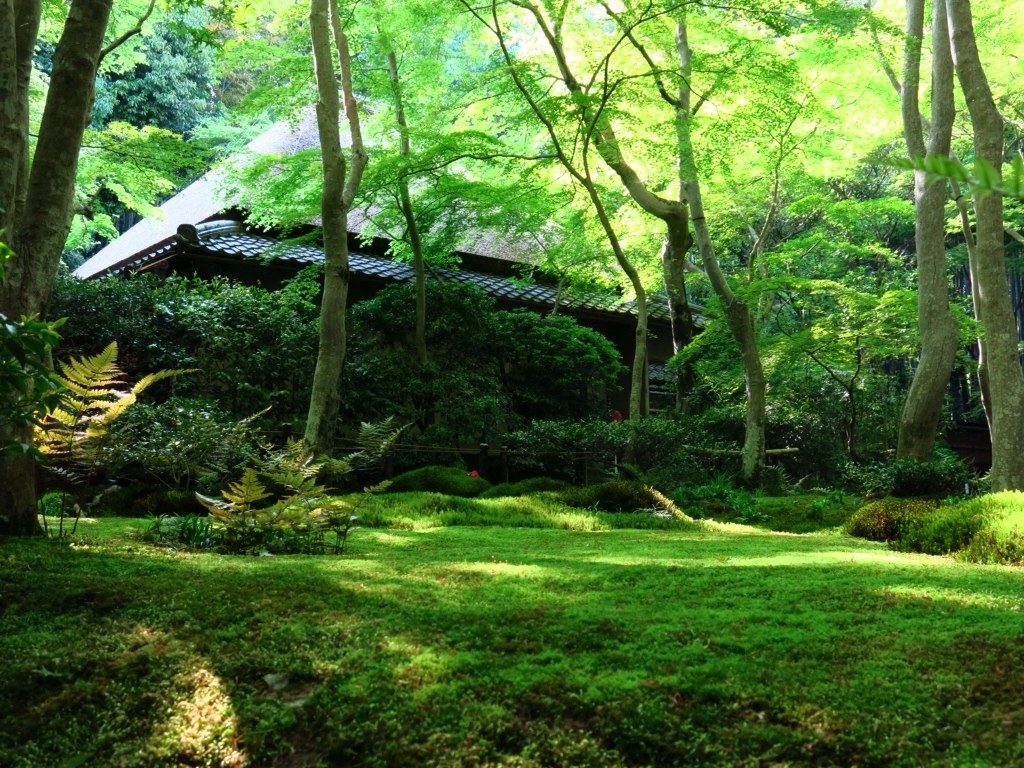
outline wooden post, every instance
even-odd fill
[[[486,443],[480,443],[479,446],[478,469],[480,476],[489,479],[489,445]]]

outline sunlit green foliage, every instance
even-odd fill
[[[209,531],[210,545],[233,554],[310,553],[342,553],[348,535],[355,526],[358,501],[330,495],[330,491],[318,478],[325,473],[341,476],[351,473],[356,467],[378,463],[402,431],[389,419],[375,424],[364,423],[359,431],[362,450],[343,459],[314,459],[300,441],[291,441],[283,448],[273,451],[242,472],[240,478],[229,483],[218,498],[195,494],[213,519]],[[377,487],[364,489],[364,494],[384,489],[388,482]],[[179,525],[175,532],[180,535],[183,529]]]

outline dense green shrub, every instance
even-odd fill
[[[926,499],[913,499],[887,498],[869,503],[855,512],[845,526],[845,531],[850,535],[877,541],[891,542],[900,539],[913,527],[929,516],[937,507],[937,501]]]
[[[719,474],[707,482],[693,487],[685,486],[678,487],[669,494],[675,502],[688,508],[692,508],[699,512],[699,517],[712,518],[724,515],[734,515],[742,522],[755,522],[748,517],[753,511],[755,504],[754,496],[748,491],[736,487],[728,475]]]
[[[134,482],[123,486],[112,486],[98,496],[96,503],[92,510],[93,514],[103,516],[138,517],[165,515],[186,515],[203,513],[203,508],[192,491],[170,488],[160,485]]]
[[[919,497],[931,496],[940,497],[963,494],[966,487],[973,487],[976,483],[976,477],[972,469],[950,452],[944,452],[929,461],[909,460],[893,460],[860,464],[849,462],[842,467],[841,483],[852,491],[872,496]]]
[[[618,458],[624,452],[629,434],[627,424],[604,419],[591,419],[584,421],[562,421],[536,420],[527,428],[508,432],[504,438],[510,468],[516,474],[540,474],[582,484],[605,475],[614,469]]]
[[[895,549],[936,555],[950,554],[965,549],[984,526],[984,514],[974,499],[966,503],[940,507],[909,527],[894,543]]]
[[[650,486],[642,482],[627,480],[614,480],[587,486],[570,488],[559,493],[560,499],[569,506],[609,512],[636,512],[658,510],[669,511],[665,508],[670,502]]]
[[[501,483],[492,487],[482,494],[480,498],[493,498],[526,496],[538,493],[562,491],[569,486],[565,481],[547,477],[535,477],[515,482]]]
[[[963,494],[974,478],[974,472],[954,455],[947,455],[929,461],[899,460],[893,462],[893,473],[891,495],[899,497],[932,496],[940,497],[955,494]]]
[[[463,497],[474,497],[479,496],[492,486],[486,479],[473,476],[460,468],[431,465],[403,473],[392,479],[385,492],[430,492]]]
[[[136,403],[118,423],[111,436],[110,449],[125,475],[160,481],[171,488],[190,489],[200,477],[207,476],[205,481],[219,487],[225,477],[238,471],[253,460],[258,451],[259,436],[249,419],[238,420],[208,399],[173,397],[161,404]]]
[[[354,423],[393,415],[411,426],[403,441],[452,447],[494,441],[503,432],[537,418],[585,418],[607,411],[606,392],[613,388],[622,368],[617,350],[606,338],[566,317],[538,315],[527,311],[498,311],[494,299],[469,285],[431,281],[427,285],[427,362],[418,361],[413,345],[414,307],[413,286],[405,284],[390,286],[352,308],[352,326],[347,360],[343,375],[347,395],[343,408],[344,421]]]
[[[845,461],[840,467],[838,484],[851,492],[874,498],[889,496],[892,489],[895,469],[893,462],[882,462],[860,463]]]
[[[894,547],[901,550],[940,555],[951,553],[971,562],[1017,564],[1024,562],[1024,492],[1007,491],[967,499],[951,505],[941,507],[912,524],[894,543]]]
[[[728,425],[704,415],[661,415],[636,421],[617,422],[605,418],[582,421],[535,421],[527,428],[510,432],[504,437],[511,469],[517,474],[538,473],[584,484],[614,472],[625,453],[628,441],[633,436],[635,448],[634,462],[624,469],[659,489],[668,490],[684,485],[694,485],[710,475],[738,469],[739,457],[727,452],[738,447]]]
[[[173,392],[181,396],[211,399],[237,420],[271,406],[274,427],[297,424],[305,418],[317,346],[319,271],[312,269],[301,272],[281,290],[269,291],[259,287],[238,285],[224,279],[206,281],[172,277],[162,281],[149,274],[130,278],[110,277],[92,282],[63,277],[57,284],[50,313],[68,317],[58,358],[95,354],[111,339],[119,341],[121,366],[130,377],[162,368],[197,368],[198,372],[174,382]]]

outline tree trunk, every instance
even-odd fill
[[[974,194],[976,231],[972,279],[977,287],[978,313],[985,339],[986,362],[991,400],[992,463],[991,478],[993,490],[1024,489],[1024,382],[1020,361],[1018,334],[1009,291],[1004,250],[1003,202],[1001,194],[986,192]],[[970,113],[976,160],[986,163],[998,174],[1003,163],[1003,123],[995,104],[979,57],[969,0],[945,0],[952,50],[957,75]]]
[[[695,335],[695,327],[686,291],[685,276],[687,265],[687,252],[692,244],[692,239],[688,238],[682,242],[673,239],[667,234],[662,250],[662,268],[670,315],[673,346],[673,353],[678,356],[691,342]],[[685,410],[686,397],[694,386],[694,374],[692,365],[686,363],[676,371],[676,410]]]
[[[422,241],[412,205],[407,179],[403,176],[399,181],[399,205],[404,219],[410,248],[412,252],[415,281],[415,347],[418,360],[424,364],[429,360],[426,345],[426,309],[425,264]],[[404,111],[402,89],[396,57],[392,49],[387,54],[389,75],[396,112],[396,120],[400,136],[400,152],[403,157],[408,157],[411,151],[408,127]]]
[[[690,100],[689,77],[692,54],[688,43],[685,11],[680,11],[677,19],[676,36],[678,54],[684,81],[679,91],[679,106],[677,112],[677,132],[681,185],[688,203],[702,265],[725,312],[727,323],[739,349],[744,378],[747,405],[744,441],[741,457],[741,475],[744,484],[755,485],[759,482],[764,463],[766,435],[766,382],[757,341],[757,334],[749,307],[734,295],[718,261],[706,222],[690,131]]]
[[[929,179],[923,170],[915,171],[915,237],[918,271],[918,315],[921,338],[920,360],[901,413],[897,454],[899,458],[926,460],[932,456],[940,416],[959,345],[958,325],[949,308],[945,242],[945,181]],[[954,113],[952,60],[950,51],[944,0],[936,0],[933,5],[933,25],[932,104],[928,140],[925,144],[918,94],[925,0],[908,0],[903,86],[900,90],[904,130],[910,157],[949,156]]]
[[[629,420],[637,420],[647,415],[644,396],[648,377],[647,358],[648,314],[646,293],[638,272],[625,254],[613,225],[608,216],[589,167],[587,148],[593,135],[601,132],[587,122],[585,110],[577,113],[580,124],[586,133],[582,155],[582,168],[578,167],[563,147],[551,118],[543,110],[519,75],[499,21],[497,0],[492,0],[490,8],[493,25],[487,23],[468,0],[462,0],[463,5],[495,34],[513,82],[547,132],[559,161],[566,170],[587,192],[617,262],[634,290],[637,313],[636,338],[632,367],[629,413]],[[580,96],[580,87],[569,70],[557,31],[551,32],[539,9],[526,0],[516,0],[512,3],[527,9],[533,16],[551,46],[566,85],[575,96]],[[626,453],[626,460],[631,461],[635,450],[634,433],[631,434]],[[640,194],[646,191],[630,167],[624,167],[638,183],[633,185]],[[671,206],[671,201],[665,201],[647,192],[645,199],[658,200]],[[685,205],[674,203],[682,212],[684,222],[686,215]]]
[[[336,0],[311,0],[310,25],[318,98],[316,108],[318,129],[323,161],[323,186],[321,208],[325,256],[324,284],[320,320],[320,338],[304,440],[307,449],[316,453],[331,453],[341,398],[341,371],[346,352],[346,314],[349,279],[348,246],[348,212],[354,199],[366,162],[351,81],[350,58],[346,36],[341,29]],[[339,124],[340,104],[331,45],[332,36],[337,51],[346,111],[352,138],[352,161],[346,177],[346,162],[341,148]]]
[[[32,55],[39,27],[41,3],[27,0],[0,0],[0,229],[17,256],[7,264],[6,281],[0,285],[0,312],[12,318],[45,313],[71,222],[79,148],[91,114],[96,75],[113,0],[78,0],[72,4],[54,54],[49,89],[34,154],[29,166],[28,105]],[[41,534],[37,518],[34,462],[24,456],[4,456],[0,458],[0,534]],[[0,430],[0,444],[10,437],[31,438],[10,430]]]

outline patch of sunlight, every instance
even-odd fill
[[[805,566],[866,563],[880,563],[925,566],[935,564],[922,558],[889,551],[867,552],[852,550],[830,550],[809,549],[805,550],[778,552],[762,555],[745,555],[730,551],[715,551],[682,558],[675,554],[666,553],[663,558],[656,555],[628,556],[618,556],[606,554],[590,554],[578,559],[597,564],[631,566],[717,567],[722,566],[755,567],[786,566]]]
[[[439,654],[435,648],[424,646],[403,637],[387,637],[383,643],[384,649],[403,660],[394,663],[393,674],[396,685],[413,689],[429,687],[444,677],[449,667],[447,655]]]
[[[935,561],[913,555],[886,550],[877,552],[837,549],[839,550],[821,550],[791,551],[761,556],[727,556],[723,562],[732,565],[746,567],[827,565],[846,564],[898,564],[906,566],[935,567]]]
[[[550,569],[541,566],[524,564],[515,564],[494,559],[484,561],[457,563],[453,563],[447,566],[449,570],[470,573],[480,573],[493,576],[507,576],[529,578],[538,578],[550,575]]]
[[[921,603],[939,601],[949,604],[964,607],[975,607],[988,609],[1020,612],[1024,610],[1024,598],[1014,596],[939,587],[932,585],[894,585],[877,590],[877,593],[887,598],[908,602]]]
[[[413,546],[417,543],[415,537],[406,536],[366,529],[362,529],[357,534],[361,536],[372,536],[377,543],[396,548],[408,548]]]
[[[238,745],[239,722],[232,703],[219,677],[201,665],[179,676],[176,683],[191,692],[190,696],[177,701],[167,721],[161,724],[154,736],[164,741],[171,739],[177,744],[177,757],[194,765],[217,765],[223,768],[243,768],[250,765],[249,757]]]

